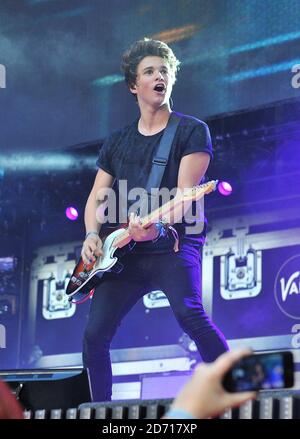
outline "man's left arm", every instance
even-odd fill
[[[180,164],[178,176],[178,181],[177,185],[179,189],[183,190],[194,186],[199,184],[206,172],[210,162],[210,155],[205,152],[195,152],[182,157]]]
[[[210,155],[205,152],[195,152],[182,157],[179,168],[177,184],[177,187],[179,190],[177,194],[180,198],[184,191],[197,185],[200,183],[208,168],[210,161]],[[177,222],[180,222],[182,218],[191,206],[192,201],[186,201],[182,207],[181,203],[175,211],[170,219],[170,223],[173,224]]]
[[[210,162],[210,155],[205,152],[195,152],[182,157],[179,168],[177,184],[179,191],[178,195],[182,194],[185,189],[191,188],[199,184],[205,174]],[[157,229],[154,224],[145,230],[139,223],[139,218],[132,215],[130,221],[128,230],[133,239],[137,241],[142,241],[153,240],[157,235]],[[171,225],[180,221],[191,205],[192,201],[188,201],[183,204],[179,203],[178,207],[166,217],[169,224]],[[176,201],[177,194],[174,200]]]

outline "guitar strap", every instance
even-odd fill
[[[144,196],[141,200],[139,211],[140,216],[145,216],[150,212],[158,208],[159,198],[157,193],[160,187],[162,180],[168,161],[172,144],[182,115],[172,112],[158,147],[158,149],[152,161],[152,166],[146,186],[146,192]],[[173,235],[175,240],[174,249],[176,253],[179,249],[179,239],[177,231],[173,226],[167,226]]]
[[[152,161],[152,166],[145,189],[146,189],[147,194],[142,198],[140,206],[140,216],[144,216],[157,207],[156,203],[158,202],[156,191],[153,191],[153,188],[159,189],[161,184],[162,180],[168,161],[173,140],[181,118],[180,114],[172,112],[169,118],[168,123],[164,131],[164,133],[159,144],[158,149]]]

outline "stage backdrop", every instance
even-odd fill
[[[120,75],[120,62],[122,53],[136,40],[145,37],[159,38],[169,43],[182,63],[173,95],[175,109],[201,118],[298,96],[300,80],[292,70],[293,66],[300,64],[299,45],[300,4],[298,0],[166,0],[162,2],[139,0],[76,0],[72,1],[34,0],[2,0],[0,10],[0,111],[1,115],[0,152],[58,149],[70,145],[106,136],[108,132],[128,123],[137,114],[135,101],[129,94]]]

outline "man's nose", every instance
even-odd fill
[[[162,73],[163,72],[158,71],[157,74],[156,79],[163,79],[164,77]]]

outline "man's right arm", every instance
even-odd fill
[[[86,238],[83,244],[81,255],[85,263],[88,264],[95,261],[96,257],[101,255],[102,242],[98,235],[101,225],[97,220],[96,215],[97,208],[99,207],[99,193],[103,190],[104,192],[106,188],[111,188],[115,178],[103,170],[99,169],[96,176],[92,189],[87,200],[84,217],[86,232]]]

